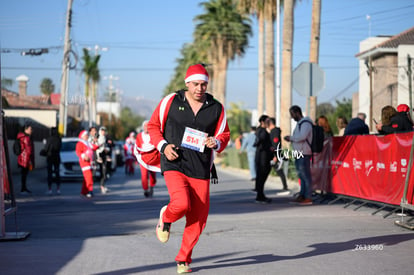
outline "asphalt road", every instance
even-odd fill
[[[364,206],[355,211],[355,206],[344,208],[345,202],[339,201],[331,205],[325,202],[307,206],[290,205],[291,195],[277,196],[275,191],[281,188],[280,180],[272,177],[267,181],[265,193],[274,200],[268,205],[254,204],[255,194],[250,191],[253,186],[246,171],[218,168],[220,184],[211,186],[211,208],[206,228],[194,250],[192,267],[195,274],[413,274],[414,232],[394,225],[394,221],[402,218],[395,214],[383,219],[384,211],[372,216],[373,206]],[[160,208],[168,202],[168,194],[163,178],[159,175],[154,197],[150,199],[144,198],[138,172],[133,176],[126,176],[121,167],[107,182],[110,192],[102,195],[95,183],[95,198],[88,200],[79,197],[81,181],[70,181],[62,183],[62,195],[46,196],[46,170],[37,170],[29,174],[28,187],[33,191],[32,195],[17,195],[18,213],[6,216],[6,230],[10,235],[14,232],[30,232],[30,236],[24,240],[0,242],[0,274],[12,275],[37,274],[176,274],[174,259],[179,248],[184,224],[183,219],[172,225],[171,236],[168,243],[162,245],[157,239],[154,232]],[[19,192],[19,175],[14,175],[15,190]],[[298,189],[297,184],[291,182],[289,187],[296,193]]]

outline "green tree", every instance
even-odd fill
[[[90,126],[92,125],[92,117],[90,108],[93,102],[92,97],[90,92],[91,88],[94,90],[96,86],[96,81],[99,81],[99,70],[98,66],[100,55],[90,56],[87,48],[83,48],[83,56],[82,58],[84,62],[83,66],[82,71],[85,75],[85,96],[86,100],[85,113]],[[93,95],[96,93],[94,92],[91,94]]]
[[[226,88],[227,70],[229,61],[235,59],[236,56],[243,56],[248,45],[248,38],[252,33],[250,24],[251,22],[247,15],[238,12],[235,1],[231,0],[211,0],[208,2],[203,2],[200,4],[204,9],[204,13],[195,17],[196,27],[194,35],[195,39],[195,44],[200,44],[204,46],[208,41],[208,48],[206,48],[206,52],[208,59],[208,63],[212,63],[212,73],[214,77],[214,95],[219,101],[225,105],[226,93]]]
[[[322,103],[318,105],[317,110],[316,116],[318,117],[322,115],[327,116],[330,114],[334,113],[335,109],[335,107],[330,103]]]
[[[54,93],[55,87],[52,80],[49,78],[43,78],[40,85],[40,89],[42,93],[43,94],[48,96]]]
[[[120,120],[119,122],[124,128],[122,132],[121,131],[122,139],[124,139],[128,136],[131,131],[136,131],[137,127],[141,126],[142,122],[146,119],[145,118],[135,114],[132,111],[129,107],[123,107],[121,111]]]
[[[172,92],[186,88],[184,81],[187,68],[191,65],[199,63],[203,63],[207,58],[205,54],[201,48],[199,44],[198,46],[193,43],[188,43],[183,45],[183,47],[181,50],[181,57],[176,60],[177,65],[174,71],[174,74],[170,82],[164,90],[164,96]],[[210,91],[212,87],[212,80],[210,75],[209,86]]]
[[[1,80],[1,88],[5,89],[12,86],[14,83],[13,79],[2,77]]]
[[[263,101],[265,104],[266,113],[271,116],[275,116],[275,61],[274,22],[277,17],[276,0],[238,0],[239,7],[244,10],[257,16],[259,23],[259,59],[258,104],[258,109],[259,113],[263,113]],[[263,80],[264,79],[265,83],[263,92]],[[265,99],[264,101],[263,94],[265,94]],[[263,48],[263,42],[265,46]]]
[[[335,106],[330,103],[322,103],[318,105],[317,110],[317,117],[321,116],[322,115],[326,116],[333,132],[336,134],[338,133],[338,129],[336,125],[336,121],[339,116],[345,117],[348,121],[349,121],[352,115],[352,100],[348,98],[344,98],[340,101],[336,99],[336,106]]]
[[[108,113],[99,113],[101,120],[101,124],[106,126],[108,130],[109,135],[113,137],[116,140],[124,140],[128,136],[131,131],[135,131],[137,127],[142,125],[142,122],[146,119],[140,116],[133,113],[130,108],[126,107],[121,109],[121,113],[119,118],[112,116],[110,121]]]
[[[230,108],[226,110],[227,118],[228,123],[231,135],[231,139],[233,140],[238,136],[240,132],[246,132],[250,131],[251,123],[251,113],[243,108],[243,107],[241,103],[230,103]]]

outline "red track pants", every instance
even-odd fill
[[[90,169],[88,170],[84,170],[83,173],[83,177],[84,177],[82,185],[81,194],[85,195],[89,192],[93,191],[93,177],[92,170]]]
[[[154,187],[156,184],[156,172],[151,171],[145,168],[144,166],[140,165],[141,177],[142,186],[144,191],[148,190],[149,186],[148,185],[148,176],[149,178],[149,183],[151,187]]]
[[[170,202],[163,216],[163,221],[167,223],[173,223],[186,215],[186,223],[184,231],[180,250],[175,259],[177,261],[191,263],[192,261],[191,257],[193,249],[197,242],[206,224],[209,210],[209,179],[197,179],[191,178],[177,171],[167,171],[163,173],[170,197]]]

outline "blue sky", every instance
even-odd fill
[[[194,28],[193,18],[203,10],[198,4],[202,1],[186,0],[171,1],[167,0],[151,1],[123,0],[74,0],[71,38],[74,51],[81,57],[83,48],[98,45],[99,49],[108,48],[107,52],[100,50],[101,57],[100,66],[102,78],[100,85],[100,94],[104,93],[109,83],[109,75],[119,77],[114,86],[121,91],[123,96],[134,97],[142,97],[158,101],[162,94],[172,75],[183,44],[191,41]],[[335,102],[335,99],[350,98],[358,88],[358,60],[354,57],[359,51],[359,42],[370,36],[398,34],[414,26],[414,2],[410,0],[352,0],[344,1],[322,0],[322,15],[320,56],[319,65],[325,72],[326,81],[325,88],[318,96],[318,102]],[[56,92],[60,92],[61,67],[67,0],[14,0],[0,2],[0,45],[2,49],[1,62],[1,76],[14,79],[23,73],[30,78],[28,94],[33,95],[40,94],[40,82],[45,77],[51,78],[56,86]],[[250,39],[250,44],[244,56],[233,61],[229,67],[227,83],[227,107],[230,102],[237,102],[250,109],[256,108],[257,96],[257,23],[253,18],[253,35]],[[295,31],[293,55],[293,69],[301,63],[309,60],[310,29],[312,0],[301,0],[295,8]],[[80,70],[70,72],[69,98],[82,95],[84,86]],[[50,53],[39,56],[21,56],[20,49],[43,48],[50,48]],[[293,103],[304,106],[306,100],[293,90]],[[17,83],[11,89],[17,92]],[[77,69],[82,67],[78,62]]]

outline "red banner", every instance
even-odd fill
[[[333,137],[332,142],[331,171],[331,185],[324,190],[334,193],[375,201],[396,205],[400,205],[403,194],[408,168],[409,159],[413,136],[413,132],[407,133],[392,134],[384,136],[367,135],[359,136]],[[407,199],[408,203],[413,204],[414,171],[411,171]]]

